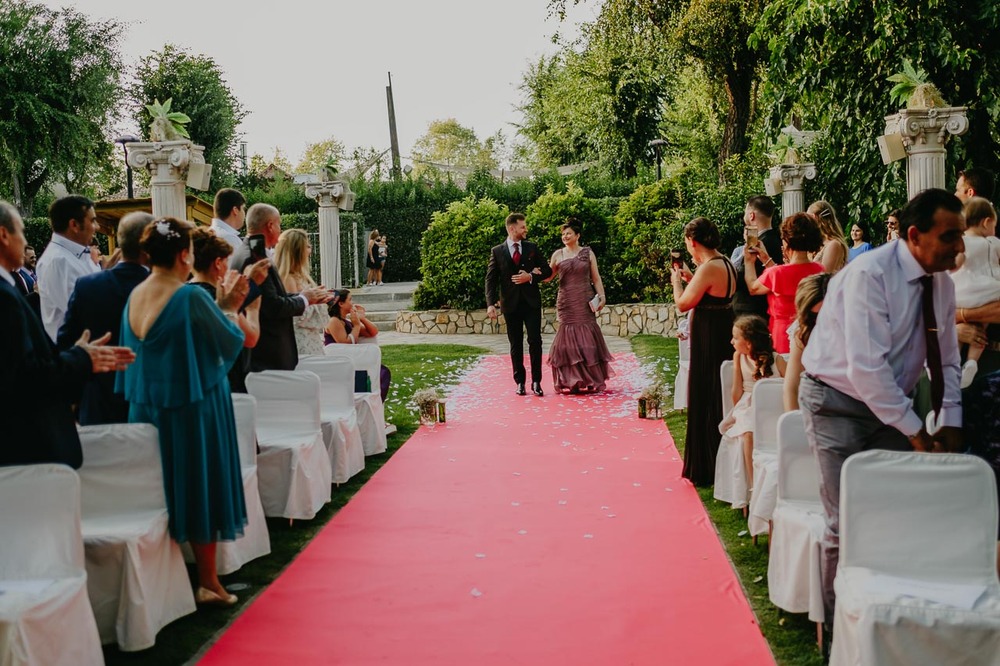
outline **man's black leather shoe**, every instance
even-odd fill
[[[524,382],[519,382],[521,383],[517,383],[516,394],[520,396],[522,396],[526,395],[525,386]]]
[[[534,395],[541,397],[544,395],[540,382],[532,382],[531,388]]]

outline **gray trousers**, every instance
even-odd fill
[[[820,473],[820,493],[825,513],[825,530],[822,544],[821,571],[824,596],[825,623],[832,626],[835,599],[834,584],[839,557],[839,512],[841,467],[846,459],[855,453],[872,449],[912,451],[908,438],[895,428],[882,423],[865,404],[802,373],[799,391],[799,403],[809,443],[818,461]]]

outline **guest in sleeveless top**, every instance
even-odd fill
[[[819,200],[811,203],[806,212],[816,220],[824,237],[824,243],[818,252],[812,257],[812,261],[819,263],[823,266],[823,272],[836,273],[846,265],[849,250],[843,229],[831,204],[823,200]]]
[[[676,307],[681,312],[691,311],[689,322],[691,345],[688,396],[687,429],[684,454],[683,476],[697,486],[708,486],[714,482],[715,461],[721,437],[719,425],[723,418],[720,371],[722,363],[734,355],[731,337],[733,322],[732,300],[737,276],[731,261],[719,252],[720,235],[715,223],[699,216],[684,226],[685,244],[699,269],[693,274],[686,266],[670,271]],[[683,286],[682,280],[688,282],[687,288]]]
[[[354,304],[349,290],[338,290],[328,305],[329,320],[324,333],[324,344],[357,344],[361,338],[374,338],[378,333],[378,327],[365,317],[365,311],[362,306]],[[385,365],[381,365],[380,372],[380,389],[381,399],[385,404],[391,381],[391,373]]]
[[[297,293],[317,285],[309,274],[309,260],[312,249],[307,233],[300,229],[289,229],[282,232],[275,248],[275,267],[287,293]],[[328,319],[326,306],[321,303],[308,305],[302,315],[293,319],[293,328],[299,356],[323,356],[324,332]]]
[[[549,262],[554,274],[547,281],[558,274],[559,280],[557,307],[559,326],[548,355],[556,391],[574,393],[604,391],[607,381],[614,373],[609,364],[613,357],[608,349],[596,320],[596,313],[604,307],[606,300],[596,258],[590,248],[579,246],[581,224],[572,217],[562,226],[561,237],[565,247],[554,252]]]

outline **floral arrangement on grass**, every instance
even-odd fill
[[[430,422],[437,420],[437,410],[440,397],[439,391],[435,388],[425,388],[416,391],[413,395],[412,399],[418,410],[422,420]]]
[[[659,417],[661,405],[666,396],[666,389],[661,381],[657,381],[652,384],[645,387],[641,392],[638,399],[640,418],[646,418],[650,417],[655,418]]]

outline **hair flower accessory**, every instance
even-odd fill
[[[165,220],[161,220],[154,223],[157,231],[162,235],[168,238],[179,238],[180,234],[175,230],[171,229],[170,223]]]

